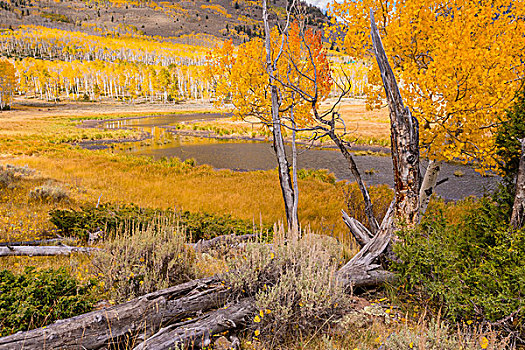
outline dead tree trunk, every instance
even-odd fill
[[[385,53],[374,18],[372,10],[370,14],[371,22],[371,35],[376,57],[380,70],[390,111],[393,167],[395,184],[395,198],[385,216],[377,234],[363,246],[359,253],[354,256],[349,262],[342,267],[338,273],[338,279],[345,287],[350,288],[358,286],[376,285],[392,279],[395,275],[383,269],[379,262],[380,258],[387,254],[391,239],[398,222],[402,222],[411,226],[415,225],[419,218],[419,187],[420,183],[419,160],[419,135],[417,121],[411,116],[408,108],[404,106],[394,75]]]
[[[419,129],[417,119],[412,116],[408,107],[405,107],[394,75],[387,58],[374,18],[373,12],[371,10],[371,35],[376,58],[380,71],[390,112],[391,130],[391,144],[396,202],[395,207],[395,217],[397,222],[402,222],[410,227],[417,224],[419,216],[419,197],[420,181],[419,158]]]
[[[273,147],[278,161],[279,179],[284,201],[287,220],[287,224],[289,228],[293,227],[294,222],[298,222],[297,217],[294,217],[294,192],[291,179],[288,160],[286,156],[284,142],[281,127],[281,120],[279,114],[279,90],[275,79],[276,69],[274,61],[272,59],[271,35],[268,18],[267,5],[266,0],[263,0],[263,17],[265,32],[266,68],[269,78],[269,83],[271,91],[271,107],[272,121]],[[278,53],[276,60],[279,59],[280,53]]]
[[[518,171],[516,183],[516,192],[514,200],[513,208],[510,222],[511,226],[517,229],[522,228],[525,221],[525,138],[520,140],[521,144],[521,154]]]
[[[369,223],[370,229],[372,234],[376,234],[379,229],[379,225],[374,215],[372,202],[366,185],[363,180],[351,153],[348,150],[343,141],[339,138],[335,132],[335,123],[332,123],[330,132],[328,133],[333,142],[336,144],[347,161],[349,168],[355,179],[362,194],[365,205],[365,214]]]
[[[148,294],[125,303],[95,311],[68,319],[58,321],[46,327],[24,332],[20,332],[0,339],[0,348],[7,350],[36,349],[99,349],[104,348],[111,344],[125,344],[129,347],[137,345],[145,339],[153,335],[161,328],[179,322],[187,318],[195,317],[209,310],[224,306],[230,292],[216,277],[193,281],[157,292]]]

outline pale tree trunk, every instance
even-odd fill
[[[521,144],[521,154],[518,171],[516,183],[516,191],[512,213],[510,222],[511,226],[517,229],[522,228],[525,220],[525,138],[520,140]]]
[[[271,110],[272,118],[273,146],[277,158],[280,184],[283,196],[288,228],[293,227],[293,223],[298,221],[294,214],[294,198],[295,196],[290,175],[289,164],[286,156],[284,142],[281,127],[281,120],[279,114],[279,93],[275,78],[276,67],[272,59],[271,34],[268,19],[267,4],[266,0],[263,0],[263,17],[265,32],[266,66],[266,69],[269,76],[269,83],[271,90]]]
[[[429,160],[428,166],[424,176],[422,182],[419,195],[419,207],[420,215],[423,215],[425,212],[429,203],[431,197],[435,190],[437,184],[437,180],[442,162],[440,161]]]
[[[393,72],[388,62],[374,18],[373,12],[371,10],[371,33],[375,54],[380,70],[390,111],[392,142],[392,154],[395,185],[395,197],[388,210],[381,224],[378,233],[363,246],[359,253],[340,269],[338,273],[338,279],[345,287],[350,288],[360,285],[375,285],[393,279],[393,274],[383,269],[380,263],[381,258],[387,255],[391,240],[395,230],[399,223],[404,223],[413,227],[419,219],[419,185],[420,181],[419,164],[419,140],[417,123],[403,103]],[[359,242],[365,243],[369,235],[361,226],[353,231],[360,232]]]

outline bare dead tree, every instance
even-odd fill
[[[263,0],[263,18],[265,33],[266,69],[269,79],[269,84],[271,92],[271,113],[273,140],[273,146],[277,158],[280,184],[283,196],[288,227],[291,228],[298,223],[297,211],[294,210],[295,204],[295,193],[290,175],[289,164],[285,151],[284,141],[282,133],[282,124],[279,111],[280,106],[279,89],[276,78],[277,64],[280,59],[283,52],[284,40],[284,34],[280,47],[275,55],[275,59],[272,59],[272,54],[271,33],[268,16],[267,0]],[[288,10],[284,31],[286,31],[290,22],[290,10]]]

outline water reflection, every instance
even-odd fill
[[[164,127],[173,127],[179,123],[197,120],[223,118],[221,114],[191,114],[135,119],[107,122],[104,126],[109,129],[114,128],[133,128],[154,135],[150,142],[133,144],[126,152],[158,158],[165,157],[175,157],[185,160],[191,158],[195,159],[198,164],[207,164],[219,169],[230,169],[239,171],[267,170],[276,168],[277,164],[271,144],[267,142],[229,141],[205,138],[185,137],[172,134]],[[447,183],[437,188],[437,194],[449,200],[457,200],[471,195],[480,196],[487,190],[493,190],[499,181],[498,177],[483,177],[477,173],[470,167],[451,164],[443,164],[439,180],[446,178],[450,179]],[[301,149],[298,159],[298,167],[303,168],[328,169],[339,179],[354,180],[351,176],[345,159],[338,151],[317,149]],[[393,186],[392,162],[390,157],[367,156],[356,156],[356,162],[362,173],[365,182],[369,185],[384,184]],[[422,174],[427,164],[422,162]]]

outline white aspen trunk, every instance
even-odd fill
[[[437,180],[442,162],[440,161],[429,160],[428,166],[424,176],[422,182],[419,195],[419,214],[422,216],[425,212],[429,203],[430,199],[432,195],[435,191]]]

